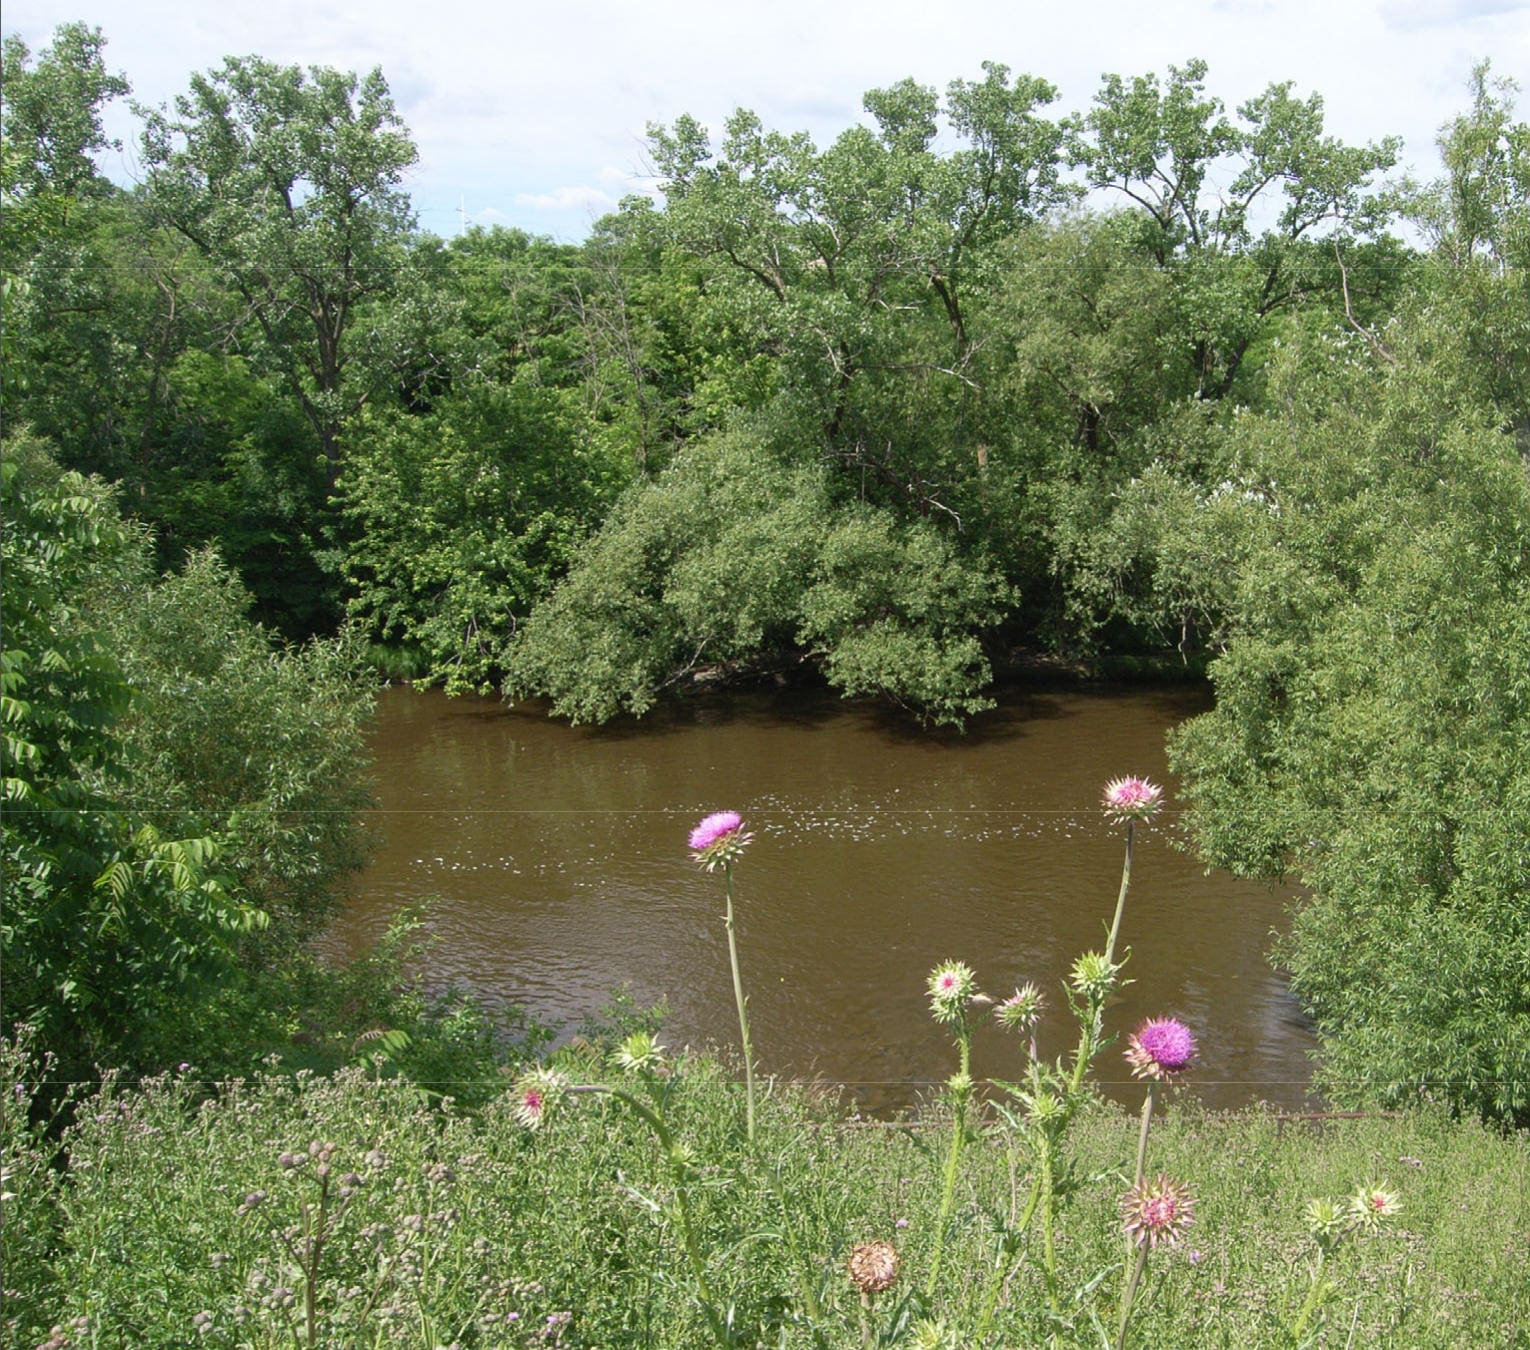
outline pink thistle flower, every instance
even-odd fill
[[[1172,1245],[1178,1241],[1184,1230],[1194,1222],[1194,1199],[1181,1184],[1160,1173],[1153,1181],[1143,1180],[1132,1187],[1122,1198],[1120,1204],[1124,1230],[1136,1245],[1151,1248],[1159,1244]]]
[[[535,1130],[543,1123],[549,1109],[566,1088],[567,1082],[562,1074],[543,1068],[534,1068],[522,1074],[512,1088],[512,1113],[518,1122],[528,1129]]]
[[[932,1015],[941,1023],[954,1024],[961,1022],[968,1005],[977,994],[975,971],[960,961],[947,961],[936,967],[929,976],[927,983]]]
[[[1162,1079],[1174,1077],[1186,1070],[1197,1055],[1196,1041],[1190,1030],[1175,1018],[1146,1020],[1129,1039],[1125,1056],[1136,1077]]]
[[[996,1013],[996,1020],[1004,1027],[1025,1032],[1034,1031],[1045,1003],[1044,995],[1033,983],[1027,982],[999,1004]]]
[[[1137,777],[1125,777],[1108,782],[1104,790],[1101,804],[1108,818],[1120,823],[1136,820],[1146,821],[1151,819],[1163,805],[1162,788],[1145,779]]]
[[[689,834],[689,844],[694,861],[708,872],[735,860],[752,840],[752,834],[743,832],[743,820],[737,811],[722,811],[707,815]]]
[[[742,820],[738,812],[730,811],[721,811],[705,817],[691,832],[689,839],[690,848],[694,851],[701,852],[712,846],[722,839],[741,830]]]
[[[1401,1199],[1396,1193],[1385,1188],[1384,1184],[1377,1186],[1361,1186],[1349,1200],[1350,1211],[1356,1225],[1367,1230],[1374,1230],[1399,1213],[1402,1207]]]

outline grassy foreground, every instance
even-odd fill
[[[1082,1112],[1072,1131],[1073,1184],[1058,1216],[1056,1251],[1066,1326],[1048,1318],[1037,1253],[1013,1252],[986,1338],[971,1332],[995,1267],[996,1237],[1023,1199],[1030,1161],[987,1127],[966,1150],[938,1283],[927,1289],[949,1126],[938,1110],[905,1128],[853,1120],[810,1094],[775,1088],[760,1094],[755,1148],[745,1147],[742,1090],[714,1059],[686,1057],[664,1078],[665,1116],[685,1159],[680,1175],[627,1105],[607,1095],[568,1094],[529,1130],[523,1098],[507,1092],[471,1114],[430,1104],[409,1083],[350,1069],[331,1078],[271,1073],[209,1090],[190,1074],[106,1087],[78,1103],[59,1158],[27,1118],[40,1067],[10,1046],[5,1059],[4,1344],[11,1346],[448,1346],[683,1347],[715,1344],[676,1216],[676,1176],[681,1176],[705,1279],[733,1344],[780,1346],[1099,1344],[1120,1284],[1124,1248],[1118,1200],[1129,1180],[1137,1122],[1103,1102]],[[1265,1113],[1211,1115],[1186,1102],[1170,1107],[1153,1132],[1154,1166],[1174,1173],[1195,1195],[1195,1221],[1178,1243],[1155,1252],[1133,1322],[1132,1346],[1530,1346],[1530,1148],[1525,1140],[1437,1114],[1286,1124]],[[1385,1182],[1402,1200],[1398,1221],[1339,1248],[1325,1269],[1334,1291],[1298,1339],[1288,1333],[1309,1290],[1316,1249],[1303,1214],[1308,1200]],[[863,1299],[846,1276],[851,1249],[876,1238],[893,1243],[902,1259],[895,1284]],[[634,1086],[597,1055],[566,1052],[563,1067],[575,1081]]]

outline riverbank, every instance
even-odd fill
[[[675,1174],[634,1113],[608,1096],[563,1095],[532,1131],[508,1093],[472,1115],[427,1105],[409,1083],[360,1069],[326,1079],[275,1073],[209,1090],[192,1071],[132,1087],[112,1085],[79,1105],[60,1172],[45,1146],[21,1136],[36,1068],[11,1061],[6,1076],[5,1342],[18,1345],[137,1347],[320,1345],[682,1347],[711,1344],[674,1214]],[[1131,1344],[1138,1347],[1278,1346],[1312,1285],[1307,1201],[1384,1185],[1402,1206],[1388,1226],[1344,1244],[1328,1263],[1327,1329],[1308,1345],[1523,1346],[1530,1344],[1530,1151],[1525,1140],[1437,1114],[1284,1123],[1268,1112],[1211,1113],[1182,1101],[1154,1125],[1150,1169],[1174,1175],[1194,1198],[1194,1224],[1153,1254]],[[776,1087],[763,1097],[757,1149],[743,1146],[740,1089],[714,1060],[688,1059],[668,1079],[664,1112],[685,1152],[692,1219],[714,1302],[731,1310],[738,1345],[857,1346],[863,1308],[845,1270],[851,1249],[870,1240],[891,1242],[901,1258],[897,1281],[865,1309],[874,1343],[913,1346],[919,1319],[941,1320],[959,1345],[1037,1345],[1047,1332],[1039,1252],[1022,1244],[999,1290],[991,1339],[963,1340],[990,1285],[1000,1231],[1023,1202],[1034,1162],[991,1127],[965,1152],[940,1280],[926,1290],[937,1224],[942,1156],[950,1125],[933,1106],[903,1128],[866,1127],[820,1096]],[[1076,1326],[1062,1344],[1097,1344],[1088,1314],[1109,1318],[1124,1250],[1118,1201],[1129,1179],[1136,1121],[1104,1102],[1081,1115],[1069,1136],[1077,1184],[1057,1215],[1057,1273]],[[589,1046],[558,1059],[569,1080],[636,1089]]]

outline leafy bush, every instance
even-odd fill
[[[212,833],[188,837],[162,831],[129,785],[127,748],[121,725],[133,694],[101,612],[102,593],[135,577],[143,565],[147,539],[122,523],[106,486],[60,469],[40,442],[23,438],[4,445],[4,759],[4,1016],[7,1033],[25,1022],[34,1026],[41,1048],[59,1054],[67,1077],[87,1073],[95,1061],[134,1062],[146,1031],[169,1001],[216,988],[236,963],[236,937],[264,925],[266,916],[213,872],[223,842]]]

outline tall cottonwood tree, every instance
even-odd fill
[[[1246,355],[1272,314],[1298,305],[1313,293],[1333,296],[1352,308],[1349,272],[1357,245],[1383,235],[1396,206],[1377,186],[1377,175],[1394,166],[1401,141],[1396,137],[1352,147],[1325,132],[1322,96],[1296,97],[1291,82],[1273,83],[1229,117],[1222,100],[1205,92],[1206,62],[1193,59],[1166,77],[1106,75],[1070,152],[1091,189],[1117,195],[1149,222],[1146,242],[1157,265],[1174,273],[1186,349],[1197,365],[1196,396],[1220,398],[1232,389]],[[1214,178],[1231,173],[1231,180],[1214,192]]]
[[[82,208],[114,191],[95,165],[94,155],[115,145],[103,129],[102,112],[108,101],[125,96],[131,89],[124,75],[108,71],[103,53],[106,43],[100,29],[74,23],[59,26],[50,45],[34,57],[19,36],[6,36],[0,61],[0,126],[3,130],[3,147],[0,151],[0,260],[8,274],[33,255],[44,239],[77,230]]]
[[[733,338],[735,357],[747,368],[764,358],[775,367],[765,389],[788,392],[797,409],[816,412],[816,431],[829,451],[880,482],[891,497],[923,514],[942,507],[939,469],[889,447],[888,417],[905,425],[927,420],[929,398],[952,400],[975,388],[971,298],[988,280],[994,242],[1039,217],[1072,195],[1060,179],[1065,128],[1041,114],[1057,93],[1048,82],[988,62],[982,81],[953,81],[943,103],[934,89],[907,80],[864,96],[874,127],[853,126],[820,152],[807,135],[767,131],[754,113],[740,108],[728,120],[716,155],[704,127],[688,116],[649,133],[666,200],[664,219],[671,246],[704,262],[704,320]],[[959,148],[943,153],[936,145],[942,113],[959,139]],[[910,417],[910,399],[925,409]]]
[[[369,394],[365,381],[352,378],[350,336],[364,305],[390,296],[414,218],[401,181],[418,154],[379,69],[360,77],[320,66],[304,70],[251,57],[227,59],[221,68],[192,78],[189,92],[176,98],[172,110],[147,111],[143,140],[148,196],[155,218],[182,234],[204,254],[242,301],[247,315],[265,336],[265,357],[282,372],[305,413],[332,478],[340,471],[344,425]]]

